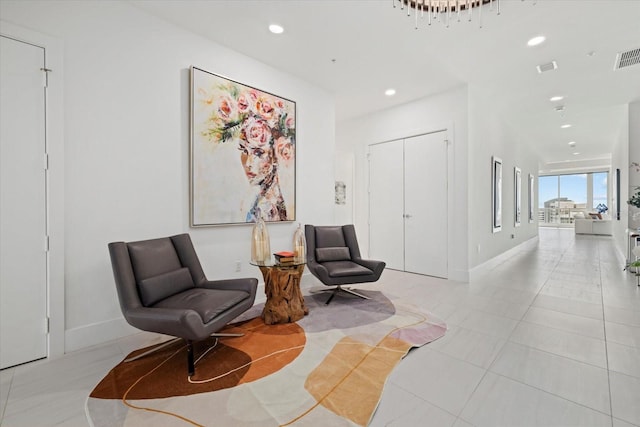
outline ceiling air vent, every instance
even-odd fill
[[[548,71],[554,70],[558,68],[557,64],[554,60],[550,62],[545,64],[538,65],[537,68],[536,66],[538,73],[542,73]]]
[[[634,65],[640,64],[640,47],[635,49],[630,50],[623,52],[619,52],[616,57],[616,61],[615,63],[614,70],[616,70]]]

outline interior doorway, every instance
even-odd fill
[[[373,258],[386,260],[388,268],[444,278],[448,277],[448,146],[446,130],[369,146],[369,255]]]
[[[47,286],[48,273],[47,256],[48,245],[47,228],[46,93],[45,48],[0,35],[0,51],[3,59],[0,63],[0,152],[0,257],[0,369],[46,357],[48,345]]]

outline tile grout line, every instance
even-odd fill
[[[513,334],[522,321],[522,319],[517,321],[518,322],[514,328],[510,333],[508,337],[505,338],[505,343],[492,361],[486,369],[484,373],[470,394],[459,413],[457,417],[465,422],[473,425],[474,424],[465,419],[461,416],[464,411],[474,395],[477,391],[480,385],[486,377],[489,372],[495,375],[501,375],[490,371],[492,367],[503,351],[510,338]],[[553,269],[550,270],[550,274],[546,279],[543,284],[537,292],[535,297],[532,299],[526,312],[524,313],[523,318],[525,317],[537,297],[540,293],[550,276],[553,271],[557,266],[559,264],[559,260],[555,262]],[[531,253],[532,252],[539,249],[539,242],[535,247],[530,249]]]
[[[8,368],[12,370],[10,379],[8,382],[7,392],[6,399],[3,403],[2,410],[0,414],[0,426],[2,425],[8,404],[14,379],[15,379],[15,371],[13,367],[12,368]]]
[[[604,303],[602,300],[603,319],[602,317],[605,349],[605,359],[606,365],[604,368],[587,362],[577,360],[566,356],[560,355],[544,350],[539,349],[515,342],[510,341],[511,334],[507,340],[508,342],[525,347],[528,347],[541,352],[573,361],[605,370],[607,374],[607,378],[609,389],[609,399],[610,413],[608,414],[579,402],[574,401],[565,397],[540,388],[517,379],[492,371],[492,373],[507,379],[524,385],[533,388],[542,392],[556,397],[605,415],[609,416],[612,427],[613,427],[613,413],[611,397],[611,391],[609,375],[608,355],[607,351],[604,315]],[[600,257],[599,242],[595,241],[597,245],[600,287],[600,293],[601,301],[603,298],[602,293],[602,275]],[[553,329],[589,338],[596,338],[583,335],[544,325],[541,325]],[[525,323],[536,324],[523,320],[529,311],[528,309],[523,318],[518,324]],[[562,258],[568,250],[567,248],[562,254],[556,265],[560,264]],[[497,356],[486,371],[490,371],[498,357]],[[536,296],[537,297],[545,286],[543,286]],[[552,269],[551,274],[554,274]]]
[[[457,419],[461,417],[444,408],[416,394],[412,391],[408,390],[401,385],[397,383],[393,383],[394,386],[398,388],[411,395],[421,402],[415,407],[411,410],[418,408],[421,403],[423,402],[436,408]],[[386,425],[393,423],[400,420],[410,412],[408,410],[406,413],[402,413],[397,417],[389,421]]]
[[[564,359],[568,361],[583,365],[587,365],[589,367],[594,368],[605,371],[609,369],[605,366],[599,366],[592,363],[587,362],[583,361],[567,356],[555,353],[551,351],[529,346],[528,345],[513,341],[508,341],[505,344],[509,343],[518,346],[525,347],[534,351],[559,358]]]
[[[611,394],[611,390],[609,370],[608,355],[606,336],[606,330],[604,312],[603,290],[602,285],[602,269],[600,253],[600,245],[599,241],[595,240],[594,241],[597,245],[598,267],[600,286],[600,294],[602,311],[603,333],[605,348],[605,360],[606,364],[605,369],[607,374],[607,378],[609,389],[609,398],[610,414],[609,414],[611,425],[613,427],[613,412]],[[602,413],[601,411],[573,401],[546,391],[544,390],[540,390],[542,391],[574,403]],[[569,249],[567,247],[556,264],[556,268],[559,265],[561,260]],[[596,366],[585,362],[578,361],[578,362],[587,364],[592,366]],[[524,384],[534,388],[536,387],[523,383]],[[574,361],[576,359],[567,358]],[[575,247],[575,239],[573,245]],[[581,336],[580,334],[575,334]],[[518,381],[513,379],[511,380]]]
[[[600,290],[602,307],[603,323],[603,330],[605,346],[605,355],[607,378],[608,386],[609,390],[609,399],[611,422],[611,426],[613,427],[613,421],[614,417],[611,390],[611,381],[608,352],[607,332],[606,323],[604,304],[604,296],[602,275],[601,246],[599,240],[597,246],[598,261],[600,284]]]
[[[533,306],[533,304],[544,287],[544,284],[538,292],[535,297],[529,305],[529,308],[517,325],[507,338],[505,344],[487,368],[484,374],[465,403],[460,413],[462,413],[477,390],[489,371],[493,374],[524,385],[572,403],[609,416],[612,427],[613,427],[613,412],[611,398],[611,390],[609,373],[608,356],[606,344],[606,332],[604,332],[605,356],[607,377],[609,388],[609,399],[610,413],[608,414],[578,402],[566,398],[510,377],[491,371],[491,370],[507,343],[511,342],[510,339],[513,333],[522,322],[531,323],[522,320]],[[603,299],[602,294],[602,282],[600,260],[599,243],[598,245],[598,260],[600,279],[600,289],[601,299]],[[568,249],[566,248],[551,271],[549,278]],[[604,303],[602,300],[603,320],[603,329],[605,329],[604,316]],[[603,368],[581,361],[576,361],[598,368],[603,369]],[[459,415],[458,418],[466,422],[469,422]],[[556,355],[570,360],[575,360],[564,356]],[[554,353],[547,352],[543,350],[538,350],[550,354],[555,355]],[[522,344],[516,343],[514,344],[526,346]],[[549,279],[548,277],[545,284]],[[580,334],[575,334],[581,336]]]
[[[510,339],[515,331],[523,322],[528,323],[532,322],[526,322],[524,319],[527,315],[533,306],[537,298],[541,293],[544,288],[555,270],[560,263],[562,257],[567,250],[566,248],[560,257],[556,260],[555,260],[553,268],[549,270],[549,274],[531,302],[527,310],[514,328],[506,339],[506,343],[505,344],[500,351],[500,353],[503,351],[506,344],[512,342]],[[490,371],[498,358],[498,356],[496,356],[487,369],[487,371]],[[492,370],[491,372],[495,374]]]
[[[600,410],[587,405],[583,403],[577,402],[573,400],[558,394],[549,391],[535,386],[514,378],[508,376],[500,373],[492,372],[494,374],[501,377],[506,378],[506,379],[523,385],[539,391],[548,395],[553,396],[576,405],[604,415],[612,418],[612,414],[609,414]]]
[[[565,333],[574,335],[585,338],[589,338],[605,342],[604,336],[601,338],[583,334],[578,332],[570,331],[566,329],[562,329],[558,327],[540,323],[536,323],[531,321],[523,319],[520,321],[531,325],[542,326],[551,330],[559,331]],[[585,319],[599,321],[599,319],[594,319],[582,316],[576,316],[581,317]],[[570,315],[572,314],[551,310],[548,311],[553,311],[557,313]],[[537,306],[532,308],[538,308]],[[603,322],[603,328],[604,326],[604,320]],[[587,361],[583,363],[588,363]]]

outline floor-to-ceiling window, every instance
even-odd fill
[[[543,226],[547,225],[558,226],[572,226],[576,212],[582,212],[586,213],[593,212],[607,213],[609,203],[608,180],[608,172],[593,172],[589,173],[540,176],[538,181],[539,197],[539,224]]]
[[[599,208],[597,207],[603,205],[608,208],[609,204],[608,200],[608,172],[601,172],[592,174],[593,190],[592,192],[593,196],[591,207],[594,208]]]

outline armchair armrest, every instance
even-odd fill
[[[209,334],[203,333],[204,329],[200,315],[193,310],[185,309],[159,308],[138,307],[127,310],[124,313],[125,318],[129,324],[139,329],[178,337],[191,340],[201,340]]]
[[[354,262],[367,268],[371,270],[377,275],[381,274],[386,265],[386,263],[382,261],[374,260],[369,260],[358,258],[357,259],[353,259],[353,263]]]
[[[330,280],[329,275],[327,268],[319,263],[313,259],[307,259],[307,266],[321,281],[325,283]]]
[[[209,289],[232,290],[241,290],[249,293],[255,295],[257,288],[258,280],[255,278],[240,278],[236,279],[210,280],[203,282],[198,286]]]

